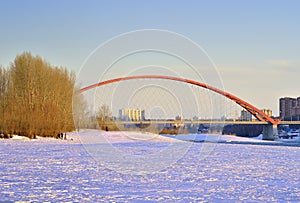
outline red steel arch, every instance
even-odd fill
[[[106,85],[113,83],[129,80],[146,79],[161,79],[177,81],[186,83],[205,88],[222,95],[238,104],[238,105],[242,107],[249,112],[260,121],[267,122],[271,124],[276,125],[280,122],[280,119],[276,119],[276,120],[270,117],[260,110],[254,106],[243,100],[229,93],[209,85],[199,82],[188,79],[175,77],[171,76],[151,75],[143,75],[139,76],[130,76],[117,78],[97,83],[80,89],[80,93],[81,93],[94,88]]]

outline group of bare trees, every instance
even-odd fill
[[[72,112],[72,96],[76,77],[74,73],[69,71],[65,68],[51,66],[51,65],[38,56],[32,56],[30,53],[26,52],[18,55],[8,68],[0,67],[0,134],[5,135],[10,135],[15,134],[28,137],[33,138],[37,135],[42,136],[55,136],[59,133],[73,130],[74,126]]]
[[[98,127],[101,130],[111,131],[115,131],[120,130],[116,124],[113,117],[108,105],[103,105],[98,109],[98,113],[97,111],[96,116]]]

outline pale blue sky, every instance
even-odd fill
[[[179,33],[188,37],[203,47],[218,67],[225,89],[260,108],[271,108],[278,115],[278,98],[282,96],[300,96],[299,80],[300,74],[300,1],[294,0],[223,0],[200,0],[196,1],[160,0],[120,1],[80,0],[0,0],[0,64],[6,67],[14,58],[18,54],[27,51],[41,56],[54,65],[62,65],[74,70],[78,71],[86,58],[98,45],[111,38],[122,33],[138,29],[163,29]]]

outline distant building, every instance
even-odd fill
[[[272,110],[268,109],[262,109],[260,110],[268,116],[271,117],[273,116],[273,114]]]
[[[134,109],[124,108],[119,110],[119,116],[120,120],[127,121],[138,121],[145,120],[145,110],[139,109]]]
[[[183,123],[182,125],[182,121],[184,120],[183,116],[177,115],[175,118],[174,126],[176,127],[180,127],[184,125]]]
[[[198,121],[201,120],[201,117],[194,116],[192,120],[194,121]]]
[[[298,97],[297,100],[297,105],[294,109],[294,115],[299,117],[298,118],[300,117],[300,97]]]
[[[300,115],[300,106],[297,106],[293,108],[292,111],[292,115],[295,117],[299,117]]]
[[[244,108],[241,112],[240,120],[243,121],[252,121],[252,114],[246,110]]]
[[[183,117],[179,115],[178,114],[175,118],[175,120],[183,120]]]
[[[279,99],[279,105],[280,117],[284,119],[291,119],[296,118],[297,118],[297,116],[299,121],[300,113],[300,97],[296,98],[284,97]]]

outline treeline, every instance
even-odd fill
[[[57,67],[51,65],[38,56],[32,56],[30,53],[26,52],[17,56],[7,69],[0,67],[0,134],[8,137],[14,134],[34,138],[38,135],[55,137],[59,133],[74,130],[72,110],[72,96],[76,77],[74,73],[69,71],[65,68]]]

